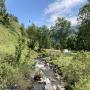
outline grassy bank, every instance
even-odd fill
[[[47,58],[46,61],[57,66],[58,66],[58,72],[62,72],[63,75],[66,82],[67,82],[66,89],[67,90],[90,90],[90,67],[89,69],[90,63],[90,52],[82,52],[84,51],[68,54],[66,54],[66,55],[62,53],[59,51],[50,50],[46,50],[42,52],[44,53],[43,54],[50,56],[50,58]]]
[[[1,24],[0,25],[0,90],[5,90],[5,87],[8,87],[16,85],[21,87],[21,89],[26,90],[27,90],[28,87],[30,87],[31,83],[28,79],[30,74],[34,68],[34,63],[33,59],[37,57],[38,53],[33,50],[32,51],[29,47],[28,49],[28,42],[27,44],[28,39],[25,35],[23,38],[25,39],[20,39],[20,43],[19,40],[19,36],[17,35],[20,35],[21,31],[21,25],[18,25],[20,24],[16,22],[12,22],[10,27],[6,27]],[[24,43],[21,41],[24,40]]]

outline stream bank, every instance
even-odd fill
[[[35,59],[36,64],[35,68],[35,72],[32,76],[34,78],[35,73],[39,72],[41,75],[42,73],[42,76],[40,80],[34,81],[33,82],[33,86],[31,90],[65,90],[65,85],[63,81],[63,77],[59,75],[59,74],[55,72],[53,66],[51,67],[48,62],[47,64],[43,59],[45,58],[37,58],[39,59]]]

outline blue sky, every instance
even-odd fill
[[[19,21],[25,25],[26,27],[32,23],[34,23],[40,26],[44,24],[49,26],[53,25],[55,21],[58,16],[63,17],[63,16],[67,18],[66,19],[71,21],[72,23],[72,25],[76,25],[77,23],[76,18],[80,7],[81,7],[85,4],[87,0],[7,0],[6,3],[7,7],[7,11],[12,14],[13,14],[18,17]]]

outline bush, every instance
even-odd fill
[[[90,88],[90,87],[88,87],[86,86],[88,82],[89,80],[90,82],[90,67],[89,69],[90,63],[90,58],[89,54],[90,56],[89,52],[87,55],[87,52],[81,51],[82,52],[78,52],[72,56],[64,56],[62,53],[58,58],[57,54],[56,56],[52,56],[52,61],[49,63],[52,63],[58,66],[59,67],[61,68],[57,70],[61,71],[60,72],[62,71],[64,78],[67,83],[66,88],[66,90],[87,90],[85,89],[86,87],[89,89],[86,89],[89,90]]]

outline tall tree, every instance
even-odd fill
[[[27,32],[28,36],[30,40],[29,47],[32,49],[34,49],[38,41],[38,35],[37,26],[34,24],[32,24],[32,25],[28,27]]]
[[[8,14],[6,11],[6,7],[5,2],[7,0],[0,0],[0,23],[1,23],[6,26],[8,27],[9,23],[10,25]]]
[[[0,0],[0,14],[5,13],[6,13],[6,11],[5,0]]]
[[[68,36],[66,40],[67,48],[72,50],[76,50],[77,48],[77,35],[72,34]]]
[[[80,46],[79,49],[90,50],[90,0],[88,3],[81,8],[79,13],[78,20],[80,25],[79,26],[78,40],[78,46]]]
[[[56,44],[61,48],[65,48],[65,40],[69,33],[71,27],[71,23],[64,18],[62,18],[58,17],[55,24],[51,29],[53,33],[54,39],[54,43]]]
[[[48,28],[46,28],[48,27],[44,25],[44,27],[43,25],[40,29],[39,36],[40,37],[39,40],[39,49],[43,48],[47,49],[51,47],[51,43],[50,32]]]

